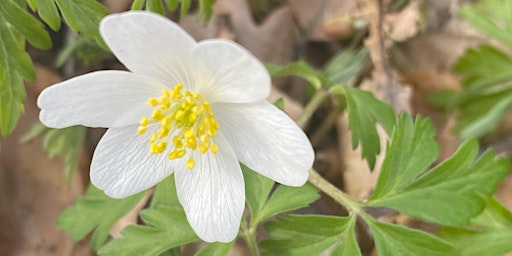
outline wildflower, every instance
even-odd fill
[[[210,242],[216,241],[227,242],[236,237],[245,203],[244,181],[239,162],[279,183],[298,187],[305,183],[314,158],[312,147],[305,135],[288,116],[265,100],[270,91],[270,77],[259,61],[247,51],[235,43],[219,39],[196,42],[176,24],[159,15],[140,11],[108,15],[100,24],[100,33],[114,54],[130,71],[98,71],[79,76],[54,85],[44,90],[37,101],[41,109],[40,120],[49,127],[60,128],[76,125],[109,128],[98,144],[92,159],[90,174],[92,183],[112,198],[123,198],[150,188],[174,172],[178,198],[184,209],[190,225],[201,239]]]

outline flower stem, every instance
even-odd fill
[[[324,178],[313,169],[309,170],[309,176],[308,181],[313,185],[347,209],[350,212],[354,214],[360,214],[361,212],[362,204],[349,196],[336,187],[334,185]]]
[[[297,125],[303,129],[314,113],[329,95],[328,91],[322,89],[318,89],[315,93],[308,104],[306,106],[303,112],[296,121]]]
[[[313,169],[312,168],[309,172],[308,182],[313,185],[344,207],[350,212],[354,214],[360,214],[365,215],[364,211],[361,211],[363,205],[336,187],[334,185],[324,178]],[[303,128],[309,120],[313,114],[319,107],[329,96],[329,92],[321,89],[316,91],[311,100],[305,108],[303,113],[296,121],[299,127]]]
[[[260,255],[257,242],[256,239],[256,231],[255,227],[251,226],[246,220],[244,215],[242,222],[242,232],[244,232],[240,235],[243,237],[246,242],[248,248],[249,248],[251,256],[258,256]]]

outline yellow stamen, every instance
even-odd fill
[[[195,163],[193,159],[191,158],[189,159],[188,159],[186,163],[186,167],[189,169],[193,169],[195,165]]]
[[[195,165],[195,161],[191,156],[192,151],[198,150],[201,154],[205,154],[208,150],[215,154],[218,150],[217,146],[213,141],[219,127],[218,123],[214,118],[214,114],[208,101],[202,100],[200,95],[189,91],[182,92],[183,84],[178,84],[172,89],[162,91],[162,96],[148,99],[148,104],[155,108],[151,116],[142,118],[139,126],[137,130],[137,134],[143,134],[151,127],[159,127],[149,138],[150,145],[148,150],[156,155],[168,151],[167,155],[170,160],[180,158],[187,156],[191,157],[186,162],[187,169],[193,169]],[[172,149],[169,153],[168,149],[168,143]]]

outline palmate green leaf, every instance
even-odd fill
[[[380,206],[392,208],[416,218],[445,225],[460,226],[468,225],[470,219],[479,214],[483,209],[485,205],[483,198],[488,196],[495,192],[498,183],[508,174],[509,162],[502,158],[496,158],[494,153],[489,150],[476,159],[479,147],[475,139],[462,144],[454,155],[431,170],[427,171],[426,167],[432,163],[436,155],[429,153],[436,145],[431,136],[418,136],[429,132],[432,128],[430,122],[427,126],[421,119],[416,121],[415,127],[411,127],[410,117],[401,117],[397,130],[402,132],[396,132],[391,142],[391,146],[397,141],[409,141],[410,144],[423,145],[417,153],[409,154],[410,149],[389,147],[383,164],[382,171],[373,194],[368,201],[368,206]],[[393,161],[397,154],[403,154],[402,161]],[[414,129],[414,133],[405,131]],[[390,160],[396,164],[389,165]],[[395,175],[391,175],[394,171]]]
[[[483,92],[479,95],[466,100],[460,107],[460,113],[458,122],[455,129],[463,139],[472,138],[480,138],[497,129],[501,123],[503,118],[510,108],[512,104],[512,87],[507,88],[505,87],[493,91],[487,94]]]
[[[390,134],[393,128],[396,118],[393,108],[388,104],[378,100],[369,92],[351,87],[343,87],[343,95],[346,99],[349,122],[349,128],[352,133],[352,144],[353,148],[357,148],[361,143],[362,154],[363,158],[367,161],[371,169],[373,169],[376,161],[376,157],[380,152],[380,142],[378,133],[376,128],[376,124],[379,124]]]
[[[485,210],[476,218],[471,221],[473,228],[465,228],[445,227],[437,234],[442,238],[452,243],[463,256],[484,256],[503,255],[512,251],[512,219],[512,213],[494,198],[488,198]]]
[[[300,77],[308,81],[313,87],[317,89],[321,88],[324,82],[316,70],[304,61],[299,61],[288,65],[282,66],[274,64],[265,64],[265,66],[268,71],[273,77],[277,77],[288,76],[290,75]]]
[[[381,256],[445,256],[458,255],[457,251],[448,243],[445,241],[428,233],[419,230],[407,228],[408,227],[381,222],[371,219],[367,222],[373,235],[378,253]]]
[[[453,67],[454,72],[464,77],[463,84],[466,88],[464,93],[472,95],[479,92],[480,89],[500,84],[512,80],[512,73],[511,69],[512,65],[512,58],[508,55],[500,50],[490,45],[481,45],[477,47],[468,50],[456,62]]]
[[[512,13],[512,2],[507,0],[479,0],[475,4],[463,6],[459,11],[461,16],[469,22],[474,27],[486,34],[501,41],[506,44],[512,47],[512,28],[508,25],[512,23],[512,16],[509,14]]]
[[[249,207],[251,215],[251,224],[254,226],[258,225],[260,222],[268,218],[287,211],[290,211],[308,206],[311,203],[317,200],[320,196],[317,189],[308,183],[301,187],[292,187],[279,184],[269,197],[269,195],[274,185],[273,181],[261,175],[242,164],[241,165],[244,177],[246,194],[246,202]]]
[[[372,200],[384,197],[390,194],[395,194],[408,184],[412,180],[427,169],[430,164],[436,159],[439,151],[438,145],[434,138],[435,132],[430,120],[425,120],[418,116],[415,123],[408,114],[403,114],[400,118],[392,134],[391,141],[387,144],[386,154],[381,169],[380,175],[373,193],[369,199]]]
[[[123,237],[112,240],[99,250],[99,255],[145,255],[149,256],[158,255],[172,248],[193,242],[198,241],[199,239],[189,225],[182,207],[157,206],[157,207],[145,210],[140,213],[140,216],[147,225],[130,225],[122,231]]]
[[[5,22],[9,23],[12,26],[18,31],[34,46],[41,49],[46,49],[50,48],[52,44],[51,39],[48,33],[45,29],[43,24],[37,20],[34,16],[29,13],[24,6],[21,6],[14,1],[10,0],[0,1],[0,16],[2,16]]]
[[[2,136],[7,136],[13,131],[20,116],[24,109],[24,103],[26,96],[23,83],[23,79],[34,81],[36,78],[35,71],[30,58],[24,49],[25,44],[22,36],[7,21],[1,14],[0,16],[0,129]]]
[[[88,234],[94,230],[91,243],[93,248],[97,250],[106,242],[109,236],[109,231],[118,219],[127,214],[141,199],[145,192],[123,199],[113,199],[107,196],[101,191],[92,185],[90,185],[86,193],[83,197],[77,197],[75,205],[66,209],[58,218],[57,223],[58,227],[71,235],[72,240],[76,241],[84,238]]]
[[[99,25],[102,18],[108,14],[108,10],[98,2],[94,0],[54,0],[67,23],[73,30],[88,39],[95,42],[103,48],[108,49],[107,45],[104,42],[99,33]]]
[[[343,217],[319,215],[289,215],[267,222],[264,226],[272,238],[272,239],[265,240],[260,243],[264,255],[318,255],[330,247],[335,246],[331,255],[340,255],[339,252],[348,252],[352,253],[342,255],[361,255],[354,237],[354,229],[356,217],[352,216],[348,217]]]
[[[507,253],[512,252],[512,228],[496,228],[488,230],[480,231],[451,227],[445,227],[438,235],[455,246],[462,256],[489,256],[504,255]]]
[[[256,224],[268,218],[284,212],[295,210],[301,208],[306,207],[313,202],[317,200],[320,196],[319,191],[312,185],[307,183],[301,187],[292,187],[283,185],[279,185],[272,193],[270,197],[265,204],[260,212],[257,213],[254,217]]]
[[[33,2],[37,2],[36,6],[39,16],[49,25],[51,29],[55,31],[59,30],[59,29],[61,25],[61,19],[56,5],[55,0],[36,0]]]
[[[236,240],[236,239],[229,243],[222,243],[218,242],[214,243],[211,243],[196,253],[195,256],[223,256],[227,255]]]
[[[181,245],[199,240],[188,223],[184,211],[177,198],[174,175],[171,175],[157,185],[151,203],[151,207],[141,212],[140,216],[146,225],[130,225],[121,232],[124,237],[113,239],[98,251],[100,255],[159,255],[162,253],[174,250]]]
[[[464,77],[464,91],[454,97],[448,105],[448,109],[459,109],[461,112],[456,128],[463,138],[481,137],[494,130],[498,127],[503,117],[510,107],[512,103],[512,58],[494,47],[487,45],[482,45],[477,48],[468,50],[457,62],[454,66],[454,71]]]

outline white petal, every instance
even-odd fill
[[[260,62],[249,52],[237,44],[230,41],[217,39],[201,41],[194,50],[194,67],[196,75],[195,86],[195,91],[206,98],[210,103],[219,102],[231,102],[235,103],[248,102],[253,102],[265,99],[269,95],[270,91],[271,82],[269,74]]]
[[[156,81],[143,76],[123,71],[98,71],[73,78],[57,84],[43,90],[38,99],[38,105],[41,110],[40,115],[41,122],[47,126],[55,128],[62,128],[75,125],[82,125],[92,127],[118,127],[138,123],[142,117],[150,115],[152,110],[147,101],[149,97],[158,97],[165,87]]]
[[[188,63],[191,59],[192,50],[196,44],[193,38],[189,36],[186,32],[175,23],[164,17],[153,13],[141,11],[132,11],[119,14],[115,14],[109,15],[103,19],[100,25],[100,32],[105,41],[117,58],[131,71],[151,77],[158,80],[168,86],[173,86],[179,83],[183,83],[185,87],[190,86],[192,82],[187,74],[190,69]]]
[[[195,153],[194,157],[196,164],[193,170],[183,169],[177,169],[175,173],[175,178],[178,197],[185,211],[188,220],[191,226],[199,237],[206,242],[213,242],[215,241],[226,242],[232,241],[236,236],[238,232],[242,215],[244,208],[244,185],[243,176],[238,162],[234,153],[225,139],[220,135],[215,138],[218,147],[218,151],[215,155],[209,152],[204,154]]]
[[[109,196],[115,198],[124,198],[145,190],[153,186],[174,172],[176,162],[168,159],[166,153],[158,154],[152,154],[149,150],[149,137],[154,133],[150,130],[141,135],[137,134],[137,126],[129,126],[121,128],[109,128],[100,141],[94,153],[91,165],[90,177],[92,184],[102,190]]]
[[[292,186],[301,186],[307,181],[308,171],[312,166],[314,159],[314,152],[306,135],[285,113],[266,101],[261,101],[256,103],[240,104],[215,104],[213,108],[220,126],[219,130],[225,135],[240,161],[252,169],[267,177],[279,183]]]

